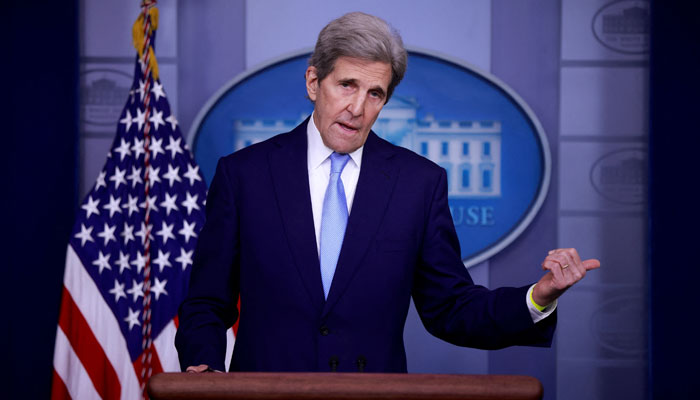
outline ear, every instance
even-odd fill
[[[319,85],[316,66],[309,66],[306,71],[305,76],[307,93],[310,100],[315,102],[317,97],[317,92],[319,88]]]

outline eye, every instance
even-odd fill
[[[377,99],[381,99],[384,97],[382,92],[381,91],[373,90],[369,92],[370,96]]]

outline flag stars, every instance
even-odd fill
[[[184,177],[188,179],[189,181],[190,186],[194,185],[195,180],[196,181],[200,181],[202,180],[200,176],[199,175],[199,168],[200,167],[189,164],[187,166],[188,170],[187,171],[184,175]]]
[[[162,143],[163,139],[159,139],[153,138],[151,142],[149,147],[154,161],[157,159],[158,154],[165,154],[165,153],[162,147]]]
[[[148,179],[149,187],[151,188],[153,187],[155,183],[159,183],[161,182],[160,173],[160,167],[155,168],[154,169],[152,165],[149,165],[148,170]]]
[[[134,227],[125,222],[124,223],[124,227],[121,233],[120,234],[124,239],[124,245],[126,246],[130,240],[135,242],[135,238],[133,232]]]
[[[99,268],[99,269],[98,273],[101,274],[104,269],[108,269],[111,270],[111,267],[109,263],[110,254],[103,254],[102,251],[99,251],[98,258],[91,263]]]
[[[170,254],[170,252],[167,252],[163,253],[163,251],[159,249],[158,252],[158,256],[154,261],[153,259],[153,264],[158,265],[159,267],[159,272],[163,272],[164,267],[172,267],[172,265],[169,260]]]
[[[98,205],[99,205],[100,200],[98,199],[92,200],[94,199],[90,196],[89,195],[87,202],[87,203],[82,205],[81,208],[85,210],[87,215],[86,214],[86,219],[90,219],[89,218],[93,213],[97,215],[99,215]]]
[[[131,288],[127,290],[127,293],[132,296],[132,301],[135,302],[137,301],[139,297],[143,297],[143,282],[138,283],[136,279],[132,279],[132,286]]]
[[[175,181],[180,182],[182,181],[179,175],[179,167],[175,167],[174,169],[172,164],[168,164],[168,172],[163,175],[163,178],[168,180],[169,186],[171,188],[174,182]]]
[[[120,145],[113,150],[120,155],[120,161],[123,161],[124,157],[131,154],[129,143],[127,142],[122,138],[121,141]]]
[[[110,195],[110,199],[108,204],[103,206],[103,209],[108,210],[109,210],[109,215],[111,219],[115,213],[121,213],[120,204],[120,199],[118,198],[114,198],[114,196]]]
[[[174,160],[177,154],[183,154],[183,151],[181,146],[181,142],[182,138],[175,139],[171,137],[170,136],[169,142],[165,149],[170,151],[171,155],[171,158]]]
[[[167,283],[167,278],[162,281],[159,280],[158,277],[155,277],[155,281],[153,286],[151,290],[155,296],[156,300],[158,300],[161,294],[168,295],[168,292],[166,291],[165,286]]]
[[[85,246],[83,245],[88,241],[94,242],[92,241],[94,241],[91,235],[93,228],[91,225],[88,229],[84,224],[81,224],[81,232],[77,233],[74,237],[75,237],[81,240],[81,246]]]
[[[128,312],[128,316],[123,320],[128,323],[129,327],[129,331],[136,325],[141,325],[139,319],[140,310],[136,310],[136,311],[132,310],[129,306]]]
[[[172,231],[174,227],[174,224],[168,225],[164,220],[162,223],[161,230],[155,233],[157,234],[155,235],[161,236],[163,244],[165,245],[169,239],[171,239],[175,240],[175,237]]]
[[[141,228],[135,235],[141,238],[142,244],[145,244],[146,235],[148,234],[148,238],[153,241],[153,237],[151,232],[153,227],[152,224],[149,224],[147,229],[144,221],[141,224]]]
[[[155,196],[147,196],[145,200],[141,203],[139,205],[140,207],[144,209],[144,210],[148,208],[152,211],[158,211],[157,205],[156,200],[157,202],[157,197]]]
[[[131,148],[131,149],[134,153],[134,157],[138,160],[141,154],[145,154],[144,145],[145,140],[141,140],[136,137],[134,137],[134,143]]]
[[[143,182],[141,176],[141,174],[142,168],[137,168],[134,166],[132,166],[132,170],[130,175],[126,177],[128,178],[127,179],[131,181],[132,185],[132,189],[133,188],[138,184]]]
[[[135,119],[134,120],[138,125],[138,129],[139,133],[141,131],[143,126],[145,123],[145,113],[140,110],[142,109],[138,108],[137,109],[137,115]]]
[[[140,99],[142,102],[146,93],[145,92],[146,81],[143,81],[139,79],[139,89],[137,90],[140,95]]]
[[[130,265],[129,264],[129,254],[124,254],[120,249],[119,255],[119,259],[116,263],[120,268],[119,273],[122,274],[125,268],[126,269],[131,269]]]
[[[160,203],[160,206],[165,208],[166,216],[169,215],[170,211],[178,210],[178,206],[176,204],[177,194],[171,196],[168,192],[165,192],[165,199],[164,201]]]
[[[185,271],[193,265],[194,252],[192,248],[202,227],[200,220],[206,197],[206,189],[200,168],[194,164],[191,151],[178,131],[179,123],[171,112],[162,82],[138,76],[138,64],[136,81],[130,92],[131,97],[117,122],[117,137],[107,155],[107,165],[99,174],[92,190],[80,206],[83,211],[74,228],[70,242],[78,251],[88,271],[95,279],[107,303],[117,312],[116,319],[123,332],[146,328],[145,322],[150,316],[141,307],[146,296],[156,302],[180,301],[178,267]],[[144,281],[145,266],[149,266],[151,280]],[[151,101],[148,106],[143,103],[148,97]],[[150,136],[144,136],[144,130],[150,130]],[[176,290],[170,297],[169,289]],[[167,287],[173,281],[176,286]],[[103,270],[108,270],[102,278]]]
[[[128,210],[128,215],[130,218],[133,212],[138,212],[139,211],[137,203],[138,199],[137,197],[134,197],[130,194],[129,193],[127,202],[124,203],[121,207]]]
[[[135,121],[132,117],[129,110],[127,108],[125,117],[120,120],[119,122],[126,125],[125,132],[129,131],[131,126]]]
[[[171,127],[171,128],[174,132],[178,124],[178,122],[174,115],[172,114],[165,119],[166,122],[170,123]]]
[[[156,132],[157,131],[159,127],[159,125],[165,125],[165,123],[163,120],[163,114],[162,110],[157,110],[154,106],[153,111],[154,109],[153,114],[149,119],[149,120],[153,125],[153,126]]]
[[[121,297],[127,298],[124,290],[125,288],[125,284],[120,284],[118,280],[116,279],[115,278],[114,286],[113,288],[109,290],[109,293],[114,295],[115,297],[114,301],[117,303]]]
[[[149,187],[153,187],[155,183],[160,183],[161,179],[159,175],[160,173],[160,167],[155,168],[154,169],[152,165],[149,165],[148,170],[148,175]]]
[[[201,219],[206,197],[206,188],[200,168],[195,165],[191,151],[179,131],[179,123],[171,111],[162,82],[149,77],[139,76],[137,63],[137,76],[126,105],[117,121],[117,137],[107,154],[106,167],[100,171],[92,190],[80,205],[84,213],[79,213],[79,218],[71,233],[70,241],[104,296],[104,300],[115,312],[116,321],[123,332],[147,330],[146,320],[151,318],[141,306],[147,296],[151,301],[181,302],[179,267],[185,272],[193,266],[194,246],[202,227]],[[144,281],[145,266],[149,266],[150,279]],[[144,69],[149,68],[138,59]],[[150,136],[143,134],[150,129]],[[170,289],[175,290],[170,297]]]
[[[181,248],[180,255],[180,256],[175,259],[175,261],[181,264],[183,272],[189,265],[193,264],[192,263],[192,260],[193,250],[187,251],[186,252],[184,248]]]
[[[163,88],[163,86],[158,79],[157,81],[154,81],[154,85],[151,91],[155,97],[156,101],[157,101],[162,97],[166,97]]]
[[[96,183],[95,190],[99,189],[101,187],[107,187],[106,184],[105,180],[106,176],[106,171],[102,170],[98,176]]]
[[[184,237],[185,241],[185,243],[188,243],[191,237],[197,237],[197,235],[194,231],[196,225],[195,221],[190,224],[185,220],[183,220],[183,227],[177,232],[180,234]]]
[[[187,208],[187,212],[189,216],[190,215],[193,209],[200,210],[200,208],[198,204],[197,205],[198,193],[193,196],[188,192],[186,194],[186,200],[181,203],[183,206]]]
[[[137,267],[137,273],[140,274],[146,263],[145,258],[140,252],[136,252],[136,259],[133,261],[131,261],[131,264]]]
[[[96,235],[104,239],[104,246],[106,246],[109,242],[111,240],[116,242],[116,239],[114,233],[116,227],[117,226],[111,227],[106,223],[104,223],[104,230]]]
[[[114,173],[109,179],[109,180],[114,182],[115,184],[115,190],[118,189],[120,184],[125,184],[126,186],[125,173],[126,175],[126,170],[122,170],[118,167],[116,167]]]

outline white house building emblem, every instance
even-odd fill
[[[487,259],[514,240],[527,226],[538,210],[546,195],[550,176],[550,156],[546,138],[535,116],[517,95],[494,77],[459,61],[410,50],[408,73],[380,114],[373,128],[378,135],[395,144],[409,149],[435,162],[446,170],[448,178],[448,195],[450,207],[462,250],[462,257],[467,267]],[[311,114],[313,106],[305,97],[305,89],[300,77],[305,69],[308,52],[275,61],[240,75],[220,90],[201,111],[188,137],[204,176],[210,181],[218,158],[276,135],[291,130]]]

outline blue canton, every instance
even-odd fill
[[[156,338],[165,326],[176,316],[178,307],[186,293],[196,240],[205,220],[204,209],[206,186],[190,151],[185,143],[160,81],[150,79],[150,109],[147,120],[144,102],[146,84],[137,58],[134,79],[128,100],[121,114],[116,136],[104,166],[94,186],[83,202],[70,242],[114,315],[126,340],[132,362],[142,353],[142,338],[145,252],[144,245],[147,229],[145,223],[146,200],[144,179],[145,171],[144,127],[150,123],[149,207],[150,211],[151,308],[152,338]]]

